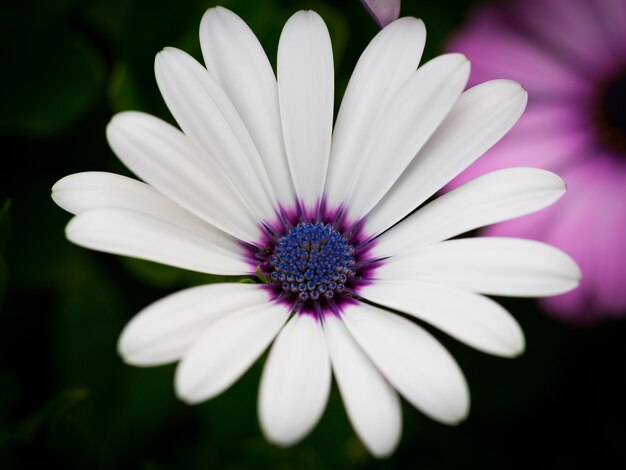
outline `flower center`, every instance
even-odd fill
[[[356,274],[355,247],[349,243],[348,238],[330,225],[322,223],[301,222],[277,239],[273,253],[269,258],[271,268],[270,277],[272,282],[290,297],[301,302],[316,302],[320,300],[329,300],[338,294],[344,293],[347,289],[346,285]]]
[[[597,107],[598,125],[601,140],[608,146],[613,149],[626,153],[626,69],[620,73],[603,88],[598,96]]]

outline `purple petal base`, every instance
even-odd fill
[[[327,315],[338,315],[343,306],[355,302],[355,298],[362,287],[371,283],[374,276],[374,271],[380,266],[383,261],[372,257],[372,251],[376,242],[364,229],[365,219],[355,221],[348,218],[342,207],[330,208],[325,200],[321,200],[313,210],[305,207],[300,201],[296,201],[291,208],[280,207],[273,220],[265,221],[261,225],[259,238],[252,244],[242,243],[246,254],[246,260],[250,267],[250,275],[256,275],[259,271],[266,279],[270,278],[272,266],[269,262],[269,256],[273,254],[277,239],[282,236],[299,223],[304,222],[331,224],[333,228],[347,237],[349,244],[353,245],[355,249],[354,256],[356,260],[356,275],[346,283],[347,294],[336,295],[331,301],[323,300],[302,304],[291,295],[285,294],[279,285],[269,282],[264,286],[274,301],[283,304],[290,310],[297,310],[301,314],[308,314],[320,319]]]

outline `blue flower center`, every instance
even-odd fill
[[[268,258],[272,269],[270,275],[271,281],[281,288],[283,292],[303,302],[316,301],[324,299],[329,300],[347,290],[346,284],[355,276],[355,247],[349,243],[347,237],[336,230],[330,224],[303,222],[289,230],[276,241],[273,254]]]

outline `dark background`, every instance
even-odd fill
[[[176,400],[172,387],[174,366],[142,369],[124,365],[116,353],[116,340],[124,324],[141,308],[170,292],[214,278],[84,250],[67,243],[62,230],[70,217],[50,200],[50,186],[64,175],[89,170],[102,170],[128,174],[106,145],[104,129],[111,116],[120,110],[139,109],[172,121],[160,97],[153,75],[153,56],[164,46],[177,46],[201,58],[197,35],[201,15],[213,2],[194,0],[53,0],[30,0],[3,6],[1,15],[0,132],[2,147],[0,179],[0,327],[0,468],[7,468],[137,468],[149,470],[176,468],[389,468],[402,465],[429,468],[626,468],[626,404],[626,323],[617,320],[583,329],[551,318],[530,301],[503,301],[522,325],[527,336],[527,353],[513,361],[484,355],[436,333],[457,358],[469,381],[473,406],[468,420],[455,428],[434,423],[405,403],[403,438],[393,457],[379,462],[371,458],[352,432],[336,388],[321,423],[302,443],[286,450],[275,448],[261,437],[256,415],[256,397],[262,359],[232,388],[212,401],[191,407]],[[337,79],[337,94],[340,98],[359,54],[378,29],[357,0],[327,1],[225,0],[220,3],[236,12],[252,27],[274,63],[279,33],[286,19],[298,9],[315,9],[326,19],[333,41]],[[447,36],[459,26],[476,2],[465,0],[430,2],[404,0],[402,14],[424,18],[428,30],[427,59],[439,52]]]

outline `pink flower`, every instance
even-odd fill
[[[585,322],[626,314],[626,0],[512,0],[502,5],[486,7],[475,12],[467,27],[453,38],[448,49],[463,52],[472,62],[471,85],[496,77],[510,78],[519,82],[529,91],[529,104],[525,114],[514,129],[488,153],[453,182],[451,188],[484,173],[509,166],[533,166],[549,169],[564,177],[569,189],[567,195],[547,210],[487,228],[485,234],[532,238],[552,244],[571,254],[583,270],[583,282],[579,288],[567,294],[545,299],[543,304],[555,314],[572,321]]]

